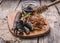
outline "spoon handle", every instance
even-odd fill
[[[52,6],[56,4],[60,3],[60,0],[56,1],[46,6],[48,7]]]

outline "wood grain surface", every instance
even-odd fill
[[[49,22],[51,29],[49,34],[45,36],[41,37],[39,37],[32,39],[23,39],[17,38],[12,35],[11,34],[9,31],[7,24],[6,15],[7,17],[8,13],[12,11],[21,9],[20,6],[20,0],[3,0],[1,4],[0,5],[0,37],[1,37],[5,40],[9,41],[11,43],[60,43],[60,33],[59,35],[60,31],[60,18],[59,20],[60,16],[60,4],[57,4],[48,8],[49,9],[42,13],[42,14]],[[43,5],[51,3],[49,0],[40,0],[41,2],[40,1],[41,5]]]

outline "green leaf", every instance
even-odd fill
[[[27,13],[25,17],[26,18],[28,18],[30,15],[30,13]]]
[[[32,13],[28,13],[24,11],[23,11],[24,15],[25,18],[30,17],[28,16]]]

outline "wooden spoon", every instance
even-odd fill
[[[60,3],[60,0],[53,2],[47,5],[42,6],[37,9],[37,12],[40,13],[41,13],[47,9],[49,8],[47,7],[50,7],[56,4]]]
[[[47,5],[47,7],[53,6],[54,5],[60,3],[60,0],[56,1],[51,3],[52,4]]]

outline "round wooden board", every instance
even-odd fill
[[[47,33],[49,32],[50,28],[48,23],[45,19],[45,22],[48,24],[40,31],[36,31],[29,33],[31,34],[25,35],[27,34],[21,35],[16,35],[13,31],[13,29],[12,31],[14,21],[16,14],[18,11],[14,11],[10,13],[7,17],[7,21],[9,29],[12,34],[17,37],[26,38],[32,38],[40,36],[42,36]],[[44,18],[42,15],[41,16]]]

